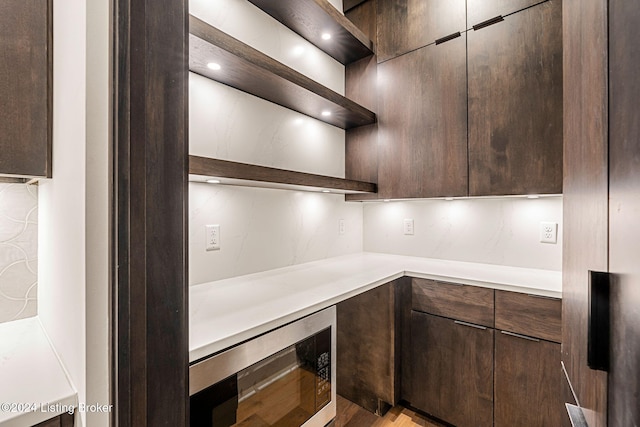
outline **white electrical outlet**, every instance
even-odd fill
[[[540,243],[557,243],[557,223],[553,222],[540,222]]]
[[[404,219],[403,224],[404,235],[414,235],[414,220],[412,219]]]
[[[206,242],[205,247],[206,251],[220,250],[220,225],[205,225],[206,235]]]
[[[340,219],[338,222],[338,231],[339,235],[344,235],[346,231],[346,226],[345,221],[344,219]]]

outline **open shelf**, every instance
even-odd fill
[[[193,16],[190,16],[190,55],[189,64],[190,70],[203,76],[335,126],[345,129],[376,123],[375,113],[324,86]],[[213,62],[219,65],[221,69],[213,70],[206,65]],[[322,112],[330,112],[330,115],[323,115]]]
[[[326,0],[248,0],[252,3],[338,61],[345,65],[374,54],[374,46],[371,40],[347,18],[337,10]],[[327,33],[332,36],[329,40],[322,40],[322,33]]]
[[[203,182],[212,179],[220,180],[220,184],[300,190],[304,191],[327,192],[342,194],[374,193],[378,190],[376,184],[333,177],[306,173],[249,164],[190,155],[189,160],[189,167],[190,181]]]

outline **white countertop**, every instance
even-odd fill
[[[372,253],[359,253],[191,286],[189,300],[190,313],[189,328],[189,358],[192,362],[339,302],[380,285],[403,276],[426,278],[545,296],[562,298],[562,272],[494,265]]]
[[[0,427],[18,427],[34,425],[59,415],[65,411],[65,407],[77,406],[77,395],[70,383],[37,317],[34,317],[0,324]],[[29,408],[21,407],[26,404]],[[37,408],[34,412],[33,404]]]

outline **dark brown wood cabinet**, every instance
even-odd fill
[[[561,303],[559,299],[423,279],[413,278],[412,285],[410,322],[405,322],[410,328],[409,334],[403,335],[402,349],[407,355],[402,355],[402,398],[418,409],[454,425],[535,426],[543,427],[561,424],[563,417],[563,401],[561,387],[560,341],[561,335]]]
[[[494,427],[526,426],[533,427],[561,426],[564,409],[561,390],[560,344],[522,335],[513,334],[506,331],[495,331],[495,360],[494,381],[495,393],[494,410],[495,414]]]
[[[2,0],[0,4],[0,175],[14,175],[24,177],[51,177],[52,97],[52,0]]]
[[[436,417],[460,427],[480,427],[493,425],[493,351],[494,329],[419,312],[413,311],[411,315],[411,382],[409,395],[404,397],[414,407]]]
[[[473,0],[466,2],[450,1],[428,1],[370,0],[357,6],[349,12],[359,26],[377,32],[377,68],[371,62],[348,67],[346,88],[368,98],[377,91],[377,125],[347,133],[346,152],[346,175],[352,179],[377,182],[380,199],[546,194],[562,194],[562,82],[562,6],[560,0],[537,1]],[[496,16],[505,16],[501,22],[475,29],[471,27]],[[439,44],[435,41],[462,31],[461,36]],[[362,200],[374,197],[350,196],[346,200]]]
[[[67,414],[63,414],[46,421],[44,421],[34,426],[35,427],[73,427],[74,423],[74,416]]]
[[[379,102],[378,143],[378,198],[421,198],[455,196],[466,196],[467,190],[466,79],[465,40],[464,36],[440,45],[431,45],[379,64],[377,69]]]
[[[369,411],[382,415],[400,400],[400,354],[401,308],[409,290],[409,278],[401,278],[368,291],[337,304],[337,393]]]
[[[497,290],[495,294],[495,323],[496,331],[495,346],[494,395],[495,427],[522,426],[541,427],[561,425],[564,413],[564,407],[562,394],[561,349],[561,300],[553,298]]]
[[[378,25],[377,50],[378,61],[383,62],[435,42],[436,39],[458,32],[462,32],[466,27],[465,0],[439,0],[435,1],[413,0],[377,0]]]
[[[467,3],[467,28],[472,28],[477,25],[481,24],[498,16],[504,16],[512,14],[539,3],[545,0],[469,0]]]
[[[468,32],[469,193],[472,196],[523,194],[562,194],[562,5],[559,0],[551,0],[506,17],[503,22]],[[473,0],[470,5],[478,2],[484,4],[483,0]]]

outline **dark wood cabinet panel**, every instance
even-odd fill
[[[469,194],[473,196],[521,194],[554,194],[562,192],[562,7],[560,0],[552,0],[510,16],[503,21],[485,28],[467,33],[468,41]]]
[[[561,317],[562,303],[561,299],[555,299],[504,291],[495,291],[495,328],[513,332],[559,343],[561,342]]]
[[[74,416],[66,413],[45,421],[44,421],[34,426],[35,427],[73,427],[74,423]]]
[[[376,288],[337,304],[337,393],[372,412],[382,415],[398,402],[400,394],[399,374],[400,354],[400,298],[401,286],[409,287],[402,283],[407,279],[400,279]]]
[[[354,180],[378,183],[378,163],[377,124],[345,130],[345,178]],[[347,97],[373,111],[378,111],[377,101],[377,61],[375,56],[371,56],[345,66],[345,93]],[[347,17],[370,38],[375,38],[377,25],[376,20],[376,1],[367,1],[356,6],[346,13]],[[356,195],[346,195],[345,199],[349,201],[378,199],[378,194],[360,194]]]
[[[467,195],[467,161],[465,36],[439,45],[429,46],[385,62],[378,65],[379,116],[378,131],[378,178],[380,198],[419,198]]]
[[[609,209],[609,270],[613,276],[610,299],[611,309],[611,366],[608,383],[609,414],[608,419],[609,426],[640,426],[640,262],[640,154],[640,123],[638,112],[638,100],[640,96],[640,80],[638,76],[640,64],[640,9],[637,3],[620,0],[609,0]]]
[[[560,344],[534,340],[509,335],[496,331],[495,340],[495,400],[494,404],[495,420],[494,427],[510,427],[517,426],[538,427],[561,426],[564,409],[561,387],[562,374],[560,360]]]
[[[412,406],[436,417],[460,427],[480,427],[493,425],[493,356],[494,330],[487,328],[482,329],[457,323],[453,320],[414,311],[411,314],[411,368],[413,373],[408,400]]]
[[[505,16],[521,10],[530,6],[543,2],[545,0],[467,0],[467,28],[471,28],[476,25],[498,16]]]
[[[465,0],[378,0],[378,24],[377,51],[378,61],[382,62],[435,42],[436,39],[464,30],[466,26]]]
[[[587,364],[588,270],[608,271],[608,190],[607,33],[607,0],[563,0],[564,84],[564,121],[563,268],[563,350],[562,359],[579,402],[585,408],[590,427],[606,427],[607,383],[606,373],[589,369]]]
[[[412,309],[450,318],[456,319],[491,327],[494,325],[494,289],[440,282],[431,280],[414,278],[412,282]]]
[[[52,83],[52,0],[2,0],[0,6],[0,174],[40,177],[51,177]]]

